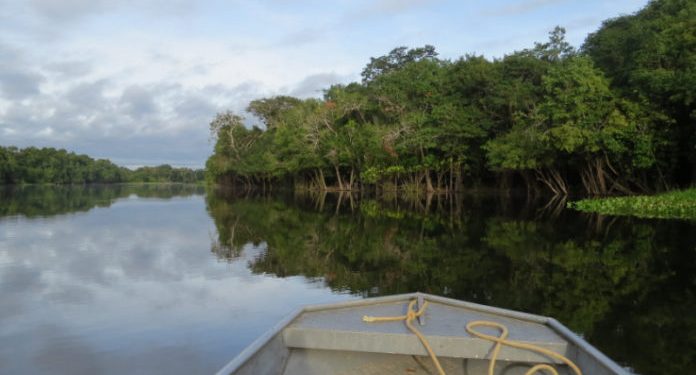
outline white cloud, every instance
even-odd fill
[[[49,126],[42,129],[36,133],[37,137],[42,138],[47,138],[51,137],[54,133],[54,129]]]
[[[121,0],[117,1],[109,0],[28,0],[30,10],[40,17],[46,22],[64,24],[70,22],[74,22],[79,19],[96,15],[112,13],[124,10],[130,10],[143,11],[157,15],[165,15],[169,14],[182,15],[189,13],[195,9],[192,2],[181,0]]]
[[[323,95],[323,90],[328,89],[331,85],[339,83],[345,83],[349,81],[350,76],[341,75],[331,72],[333,73],[321,73],[308,76],[303,79],[294,85],[294,88],[290,91],[290,95],[302,98],[315,97]]]
[[[519,1],[511,4],[496,7],[483,13],[489,15],[513,15],[530,12],[542,7],[550,5],[557,4],[567,1],[568,0],[527,0],[523,1]]]
[[[439,1],[435,0],[379,0],[374,2],[374,4],[368,8],[371,11],[375,11],[383,13],[392,14],[399,13],[410,10],[416,8],[422,7]]]
[[[21,51],[1,43],[0,40],[0,97],[12,100],[23,99],[40,93],[40,85],[46,78],[29,64],[23,56]]]

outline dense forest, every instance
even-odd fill
[[[143,167],[133,170],[118,166],[107,160],[102,159],[96,160],[86,155],[79,155],[62,149],[29,147],[22,149],[14,147],[0,147],[0,185],[23,184],[78,184],[101,183],[150,182],[162,182],[195,183],[204,180],[204,171],[185,168],[174,168],[168,165],[163,165],[155,167]]]
[[[552,31],[548,41],[494,60],[469,54],[453,61],[440,59],[433,45],[410,49],[398,47],[385,56],[372,58],[362,72],[362,81],[326,88],[323,99],[301,99],[282,96],[253,100],[246,110],[263,124],[249,128],[251,122],[232,112],[219,113],[209,125],[217,143],[207,163],[207,178],[214,183],[251,188],[269,189],[279,186],[308,190],[372,190],[455,191],[470,187],[492,186],[504,188],[523,186],[531,193],[548,191],[562,196],[575,191],[590,195],[623,194],[658,191],[694,184],[696,174],[696,2],[688,0],[654,0],[637,13],[605,21],[598,31],[589,35],[580,50],[567,44],[561,26]]]

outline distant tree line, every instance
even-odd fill
[[[652,191],[693,184],[696,176],[696,2],[688,0],[655,0],[635,14],[607,20],[596,33],[590,34],[579,51],[565,41],[563,27],[553,30],[548,41],[494,60],[469,54],[454,61],[439,59],[435,47],[396,48],[387,55],[371,59],[362,72],[362,82],[330,86],[322,99],[305,99],[282,96],[253,100],[246,110],[263,122],[263,127],[246,128],[244,118],[232,112],[219,113],[209,125],[217,143],[206,165],[209,181],[248,188],[269,188],[281,185],[298,189],[347,191],[363,189],[433,191],[452,191],[479,186],[526,186],[528,192],[547,191],[564,196],[573,190],[591,195]]]
[[[186,183],[195,183],[204,181],[205,173],[203,169],[175,168],[166,164],[153,167],[141,167],[129,172],[130,172],[129,181],[136,182],[163,182]]]
[[[79,155],[62,149],[29,147],[22,149],[15,147],[0,147],[0,184],[80,184],[103,183],[148,182],[163,182],[194,183],[204,180],[204,171],[185,168],[174,168],[169,165],[163,165],[155,167],[143,167],[133,170],[115,165],[111,161],[102,159],[96,160],[86,155]]]

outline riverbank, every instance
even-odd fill
[[[574,209],[585,212],[591,212],[606,215],[633,216],[645,218],[679,219],[696,220],[696,188],[691,188],[686,190],[676,191],[650,196],[641,196],[619,197],[588,199],[568,203],[568,207]]]

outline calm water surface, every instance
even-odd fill
[[[442,199],[378,200],[347,196],[243,197],[227,192],[205,192],[197,187],[170,185],[88,187],[36,187],[0,190],[0,374],[44,373],[71,374],[91,373],[213,373],[278,320],[301,304],[326,302],[420,290],[486,304],[554,316],[616,360],[640,374],[690,373],[696,365],[696,224],[692,222],[643,220],[585,215],[563,209],[562,202],[530,201],[495,195]]]

